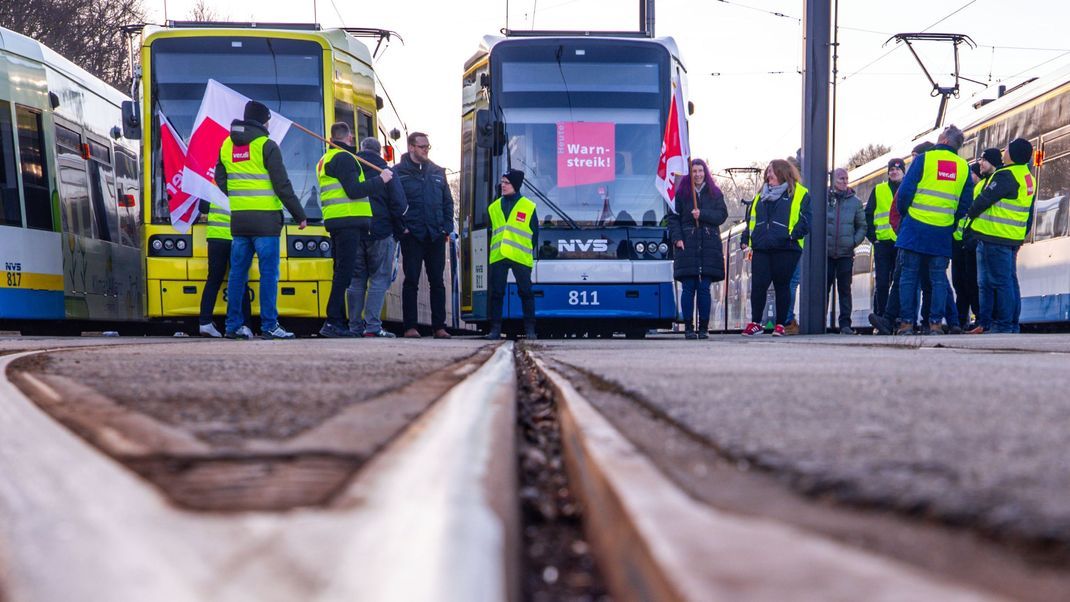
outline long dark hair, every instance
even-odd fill
[[[706,162],[701,159],[692,159],[692,169],[694,165],[699,165],[703,168],[705,176],[704,182],[706,187],[714,197],[723,195],[716,183]],[[694,186],[689,172],[688,177],[689,186],[690,185]]]

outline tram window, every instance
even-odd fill
[[[136,158],[126,150],[117,146],[115,150],[115,168],[117,201],[119,205],[119,228],[121,244],[132,247],[140,247],[138,234],[141,222],[141,213],[137,164]],[[123,202],[127,196],[132,197],[133,203]]]
[[[0,225],[17,226],[22,226],[21,204],[17,181],[17,176],[15,164],[14,135],[10,104],[4,101],[0,101]]]
[[[96,222],[92,209],[86,163],[79,149],[81,142],[81,134],[57,124],[56,128],[57,156],[61,205],[62,230],[80,237],[96,238]]]
[[[53,223],[52,206],[45,163],[42,118],[40,113],[17,105],[16,112],[19,152],[21,167],[23,197],[26,210],[27,227],[37,229],[50,231],[54,229]]]
[[[89,138],[88,143],[90,156],[92,159],[102,163],[110,165],[112,163],[111,158],[111,152],[108,146]]]
[[[356,130],[356,126],[354,118],[354,109],[352,104],[339,100],[335,100],[335,109],[334,122],[343,122],[350,126],[351,130],[355,132]],[[357,141],[359,144],[359,137]]]
[[[94,216],[96,220],[96,232],[99,239],[107,241],[118,241],[119,237],[118,228],[118,207],[114,192],[114,179],[111,166],[107,165],[95,160],[89,160],[90,190]]]
[[[1038,190],[1035,199],[1035,210],[1032,229],[1033,240],[1038,241],[1067,235],[1070,189],[1070,154],[1053,159],[1046,159],[1040,173]]]
[[[358,142],[364,138],[374,135],[373,123],[373,119],[372,115],[358,109],[356,117],[357,117],[356,130],[358,134]]]

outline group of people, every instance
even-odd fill
[[[1035,181],[1028,168],[1034,153],[1029,140],[1014,138],[1004,150],[988,148],[972,167],[957,154],[964,141],[963,131],[952,125],[942,131],[936,144],[924,143],[915,147],[909,169],[902,158],[888,161],[888,179],[875,187],[865,206],[849,186],[847,170],[835,169],[826,209],[827,288],[835,289],[839,307],[838,324],[840,334],[854,334],[851,324],[854,249],[867,238],[872,242],[876,287],[869,321],[879,334],[1018,332],[1021,303],[1016,264],[1017,253],[1031,226]],[[812,220],[811,199],[792,160],[772,160],[764,172],[764,183],[747,210],[747,225],[739,242],[751,261],[751,320],[741,332],[745,337],[762,334],[769,285],[773,285],[775,300],[773,337],[799,332],[792,312],[801,270],[800,261]],[[711,307],[710,286],[726,277],[719,226],[728,218],[724,199],[704,161],[694,160],[688,185],[676,190],[675,213],[669,217],[669,234],[675,247],[674,276],[681,284],[686,339],[706,338]],[[950,262],[953,285],[946,278]]]
[[[453,201],[444,170],[429,160],[430,143],[427,135],[418,131],[408,135],[408,151],[392,170],[382,158],[380,141],[373,137],[364,138],[356,150],[354,133],[346,122],[332,124],[330,145],[316,167],[323,222],[332,242],[333,278],[327,304],[327,318],[319,332],[323,337],[395,337],[383,328],[380,317],[392,276],[396,244],[400,244],[404,277],[402,297],[404,335],[408,338],[419,338],[417,295],[422,272],[426,271],[430,291],[432,335],[436,338],[451,338],[446,329],[444,274],[447,242],[454,230]],[[201,299],[199,332],[202,336],[244,339],[252,338],[250,301],[246,290],[253,254],[257,255],[260,275],[259,304],[263,339],[292,339],[295,335],[279,326],[277,304],[280,257],[280,241],[285,207],[300,230],[307,228],[307,217],[289,179],[278,144],[268,137],[269,108],[253,100],[245,105],[243,119],[232,122],[230,135],[223,143],[215,173],[216,184],[229,200],[229,210],[208,201],[201,203],[207,218],[208,275]],[[225,330],[221,334],[212,321],[216,298],[229,269]]]

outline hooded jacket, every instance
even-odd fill
[[[306,221],[306,214],[299,200],[295,194],[287,173],[280,148],[276,142],[268,139],[263,147],[264,167],[268,173],[275,195],[279,197],[284,207],[289,211],[295,222]],[[254,210],[233,212],[231,222],[231,232],[233,236],[255,237],[280,235],[284,219],[283,212],[279,210]],[[233,120],[230,136],[235,145],[247,145],[257,138],[269,135],[266,127],[258,122],[250,120]],[[218,162],[215,171],[215,183],[223,193],[228,193],[226,169],[222,162]]]
[[[866,237],[867,224],[864,209],[861,201],[856,195],[853,189],[842,192],[833,189],[829,191],[826,219],[826,231],[827,257],[834,258],[853,257],[855,249]]]
[[[454,229],[453,214],[453,200],[444,170],[430,161],[420,164],[411,159],[409,153],[405,153],[394,170],[398,176],[408,204],[408,210],[404,219],[405,226],[413,237],[423,240],[437,238],[452,233]]]
[[[676,211],[667,218],[674,259],[674,279],[681,280],[702,277],[709,277],[715,282],[725,280],[725,266],[722,241],[720,235],[720,226],[727,220],[728,214],[723,195],[719,189],[710,190],[710,186],[704,186],[697,196],[700,215],[697,226],[691,212],[695,206],[690,181],[686,181],[677,189],[674,201]],[[684,249],[676,248],[676,241],[684,241]]]
[[[407,211],[407,201],[399,179],[397,175],[386,185],[383,191],[374,193],[369,196],[372,206],[373,214],[370,225],[370,240],[381,240],[392,235],[396,240],[400,238],[404,229],[404,216]],[[382,169],[389,167],[386,161],[377,153],[371,151],[363,150],[356,155]]]
[[[385,195],[386,187],[378,173],[370,168],[360,166],[357,161],[350,153],[356,154],[356,148],[332,139],[332,142],[349,153],[337,153],[324,167],[325,175],[338,179],[349,199],[360,199],[368,196],[370,202],[373,195]],[[329,232],[353,227],[363,233],[370,234],[370,227],[376,213],[376,208],[373,201],[372,206],[373,218],[353,216],[328,220],[324,220],[325,226]],[[363,168],[366,181],[360,182],[359,177]]]

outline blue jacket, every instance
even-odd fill
[[[399,179],[395,173],[394,178],[386,185],[385,189],[369,194],[369,199],[372,205],[373,215],[370,221],[370,240],[381,240],[393,235],[396,240],[400,238],[404,229],[404,216],[407,210],[407,201]],[[357,156],[381,168],[387,168],[389,164],[377,153],[361,150]]]
[[[751,246],[754,250],[765,251],[776,251],[785,250],[803,252],[797,243],[810,233],[811,207],[811,198],[808,191],[801,202],[799,219],[790,235],[787,227],[790,221],[792,197],[786,193],[774,201],[756,200],[755,232],[745,229],[741,236],[741,244]],[[749,208],[745,218],[749,220]]]
[[[953,234],[958,220],[965,216],[973,199],[974,185],[968,176],[965,185],[961,193],[953,224],[944,228],[921,223],[910,217],[909,208],[914,198],[923,173],[926,152],[914,158],[896,194],[896,203],[897,209],[902,218],[897,237],[896,247],[930,255],[951,257]],[[938,144],[930,150],[945,150],[956,153],[951,147]]]
[[[408,203],[408,209],[404,221],[411,235],[421,240],[437,239],[453,232],[454,228],[453,212],[454,204],[444,169],[430,162],[418,165],[406,152],[393,170],[399,178]]]

